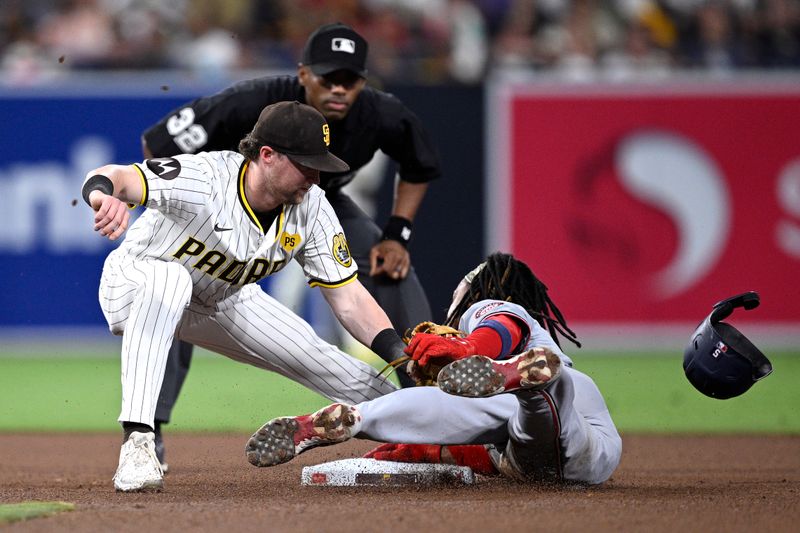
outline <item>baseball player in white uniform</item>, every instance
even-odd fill
[[[356,279],[357,266],[351,257],[341,226],[318,184],[320,171],[346,171],[347,165],[327,151],[330,135],[327,123],[315,109],[297,102],[283,102],[265,107],[251,133],[240,142],[240,153],[224,151],[149,160],[129,166],[107,165],[89,172],[83,188],[83,197],[95,211],[95,230],[114,241],[126,230],[129,218],[127,204],[139,204],[148,208],[131,227],[120,247],[110,253],[104,265],[99,293],[100,304],[112,332],[122,336],[122,409],[119,417],[126,434],[113,484],[119,491],[158,490],[163,486],[163,474],[153,448],[154,415],[169,346],[176,337],[243,362],[282,374],[335,401],[355,403],[373,399],[397,389],[370,366],[347,355],[321,339],[306,322],[261,290],[255,282],[283,268],[292,258],[300,262],[311,286],[319,286],[340,322],[358,340],[389,359],[402,356],[403,345],[384,312]]]
[[[622,443],[599,389],[589,377],[575,369],[556,341],[556,331],[575,341],[562,316],[547,295],[547,289],[523,263],[506,254],[492,254],[487,262],[464,278],[455,291],[448,321],[469,335],[464,338],[447,338],[423,333],[415,335],[406,351],[416,364],[426,365],[430,360],[451,361],[438,374],[438,387],[406,388],[378,398],[353,405],[336,403],[307,416],[275,418],[260,428],[246,444],[247,459],[256,466],[271,466],[285,462],[312,447],[337,443],[353,437],[389,442],[366,455],[377,459],[428,462],[454,462],[471,466],[489,463],[494,470],[520,481],[598,484],[607,481],[620,462]],[[431,442],[439,445],[435,455],[429,451]]]

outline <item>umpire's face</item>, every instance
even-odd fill
[[[309,67],[302,65],[298,69],[298,78],[301,85],[305,88],[306,96],[306,103],[317,109],[329,122],[343,119],[347,114],[363,88],[365,84],[365,79],[352,72],[343,69],[332,72],[323,76],[316,76]]]

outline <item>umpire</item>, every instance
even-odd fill
[[[438,154],[417,116],[393,95],[366,86],[366,64],[368,44],[364,38],[348,26],[337,23],[322,26],[312,33],[306,43],[296,76],[266,77],[240,82],[214,95],[197,99],[173,111],[143,134],[142,141],[145,158],[213,150],[236,150],[239,142],[252,128],[264,106],[281,101],[299,101],[311,105],[324,115],[330,126],[330,151],[350,165],[350,171],[341,173],[321,173],[320,184],[339,218],[358,266],[359,279],[384,310],[401,336],[407,329],[432,318],[428,300],[411,264],[408,248],[413,232],[413,220],[426,192],[429,182],[441,175]],[[392,213],[382,231],[342,190],[380,149],[398,164],[398,173]],[[171,348],[156,412],[156,449],[163,464],[164,456],[160,425],[168,422],[191,361],[192,345],[177,341]],[[406,375],[398,373],[402,386],[414,385]]]

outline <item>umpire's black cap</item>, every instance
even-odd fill
[[[251,134],[253,138],[302,165],[316,170],[328,172],[343,172],[349,170],[349,165],[328,151],[330,136],[329,127],[323,115],[311,106],[295,101],[285,101],[269,105],[263,109]]]
[[[323,76],[337,70],[347,70],[365,78],[367,74],[366,64],[368,45],[365,39],[350,27],[340,23],[334,23],[321,26],[310,35],[303,50],[302,63],[307,66],[318,76]]]
[[[733,310],[739,306],[751,311],[761,303],[758,294],[752,291],[728,298],[715,304],[713,310],[694,332],[684,352],[683,366],[687,378],[697,390],[708,396],[719,399],[727,399],[743,394],[757,381],[762,379],[771,373],[773,369],[769,360],[758,348],[733,326],[721,321],[732,314]]]

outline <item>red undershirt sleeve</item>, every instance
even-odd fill
[[[466,339],[476,346],[476,353],[494,358],[502,357],[510,354],[512,350],[520,344],[523,336],[523,329],[518,319],[508,314],[497,314],[482,322]]]

